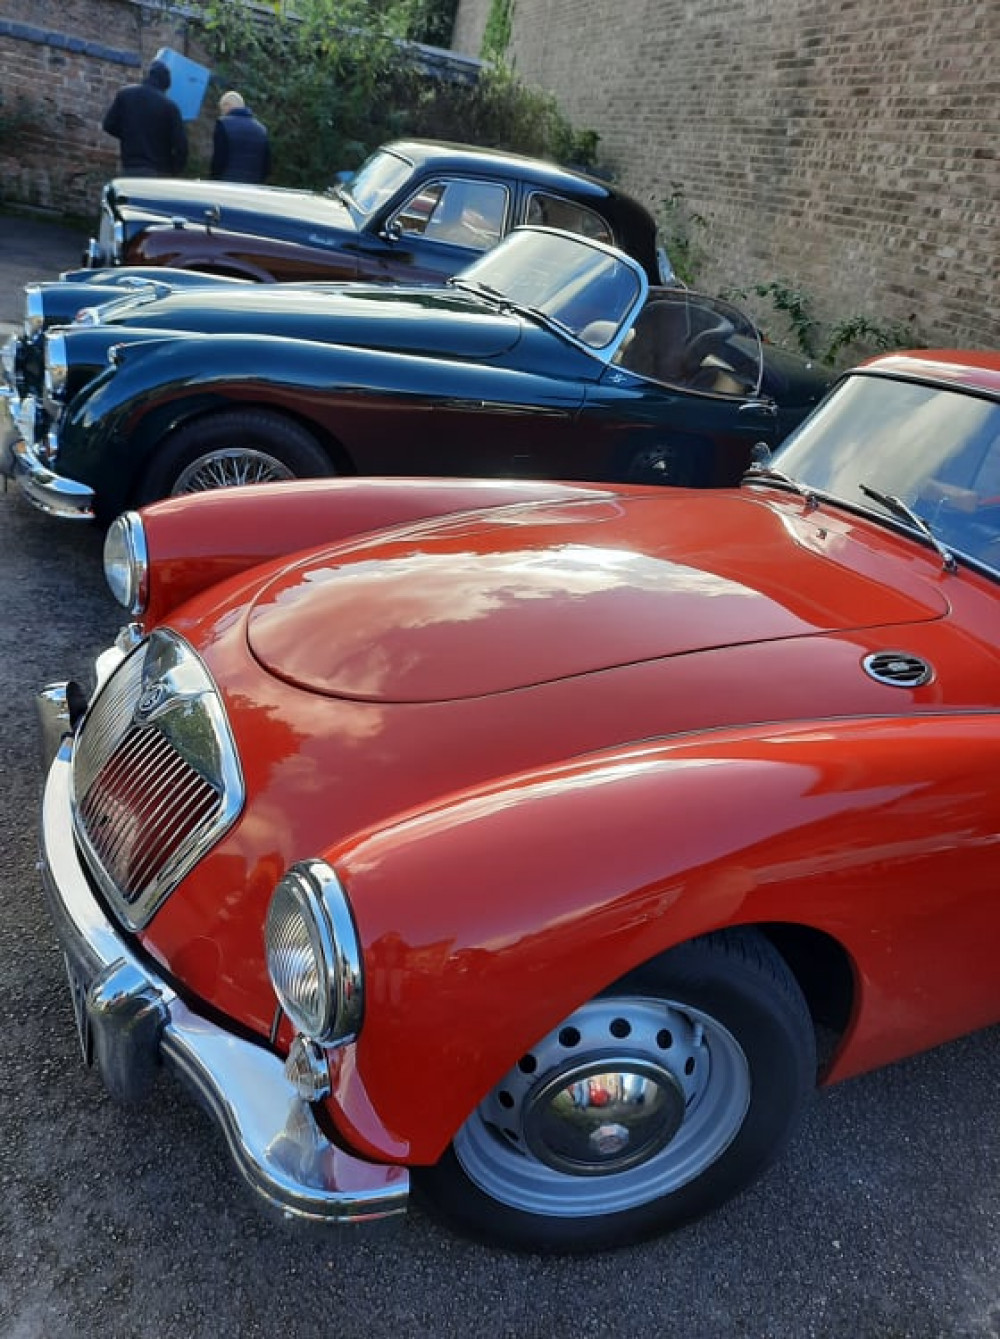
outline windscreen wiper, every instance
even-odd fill
[[[863,494],[884,507],[897,517],[908,522],[929,541],[941,557],[944,570],[951,572],[957,570],[957,564],[954,555],[938,538],[927,520],[897,496],[881,492],[864,483],[859,483],[858,487]]]
[[[805,500],[809,509],[815,509],[819,504],[819,500],[816,494],[805,484],[782,471],[763,462],[755,462],[749,466],[742,476],[745,480],[749,478],[751,482],[756,478],[781,483],[788,486]]]

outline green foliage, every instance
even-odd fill
[[[730,290],[726,295],[735,300],[745,300],[749,294],[769,300],[775,311],[783,317],[799,352],[807,357],[831,366],[852,364],[878,352],[899,348],[919,346],[922,342],[913,317],[907,322],[880,323],[864,315],[855,315],[843,319],[828,330],[824,339],[820,340],[820,324],[811,316],[809,299],[803,292],[780,280],[752,285],[749,289]]]
[[[393,11],[393,21],[401,27],[401,35],[407,40],[445,48],[450,47],[458,0],[369,0],[369,9],[380,16],[388,11]]]
[[[817,324],[809,312],[809,299],[800,291],[781,281],[754,284],[751,291],[759,297],[770,299],[775,310],[786,318],[799,351],[807,357],[816,357],[815,336]]]
[[[884,325],[874,321],[862,314],[840,321],[830,332],[826,347],[821,355],[822,362],[833,363],[844,360],[844,355],[849,353],[851,361],[879,352],[894,349],[921,347],[925,344],[916,326],[915,316],[911,315],[906,322],[894,322]]]
[[[657,217],[658,229],[675,274],[685,285],[694,285],[698,274],[706,259],[706,254],[696,235],[706,227],[705,217],[689,208],[681,183],[671,182],[671,194],[661,202]]]
[[[481,43],[480,54],[483,59],[490,61],[501,61],[505,58],[512,31],[514,0],[492,0],[487,18]]]
[[[454,5],[425,0],[299,0],[293,10],[280,0],[272,0],[267,13],[223,0],[202,0],[200,11],[208,55],[219,84],[237,86],[268,126],[272,139],[272,184],[325,189],[339,170],[356,168],[379,143],[406,135],[474,143],[589,165],[594,163],[598,138],[593,131],[575,132],[550,95],[526,88],[502,64],[485,68],[476,84],[428,77],[405,42],[419,32],[426,38],[432,11],[441,19]]]

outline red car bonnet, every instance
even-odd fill
[[[482,696],[622,665],[742,643],[792,638],[861,627],[904,624],[941,618],[948,606],[921,568],[901,571],[897,555],[889,562],[879,547],[892,539],[852,525],[844,516],[805,513],[799,500],[774,505],[749,492],[710,496],[672,491],[668,494],[511,511],[501,517],[436,522],[400,538],[375,540],[327,550],[290,566],[260,591],[248,616],[250,651],[269,672],[313,692],[372,701],[427,702]]]

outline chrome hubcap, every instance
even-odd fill
[[[719,1021],[682,1003],[641,997],[606,997],[587,1003],[521,1058],[460,1129],[454,1140],[455,1153],[469,1178],[492,1198],[527,1212],[569,1217],[614,1213],[660,1198],[697,1177],[722,1155],[740,1129],[750,1102],[750,1073],[743,1049]]]
[[[198,458],[178,476],[171,495],[176,496],[188,493],[249,484],[291,480],[296,476],[283,462],[266,453],[246,448],[219,450]]]
[[[526,1145],[538,1159],[557,1170],[575,1174],[600,1174],[619,1171],[643,1161],[664,1146],[678,1130],[684,1118],[685,1100],[680,1084],[668,1070],[626,1057],[609,1057],[581,1066],[575,1065],[538,1086],[528,1095],[523,1122]]]

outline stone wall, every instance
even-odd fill
[[[861,316],[879,324],[908,323],[923,343],[1000,348],[1000,7],[995,0],[588,0],[514,0],[510,62],[525,81],[551,91],[576,126],[599,131],[601,156],[621,183],[666,219],[698,215],[687,234],[706,255],[697,282],[718,289],[773,281],[804,294],[826,329]],[[491,0],[459,0],[455,48],[477,55]],[[679,193],[679,205],[665,212],[662,202]]]
[[[158,49],[168,47],[201,62],[187,24],[154,0],[4,0],[0,8],[0,67],[3,71],[0,111],[0,204],[88,218],[96,217],[101,185],[118,168],[117,141],[104,134],[99,125],[119,86],[137,80]],[[207,101],[198,122],[188,124],[193,172],[208,160],[215,107]]]

